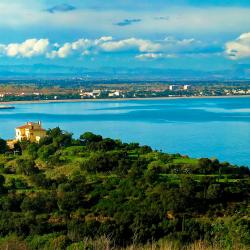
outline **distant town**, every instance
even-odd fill
[[[119,99],[142,98],[180,97],[195,97],[218,96],[229,96],[250,95],[250,82],[246,81],[214,82],[184,82],[186,81],[178,82],[117,82],[119,83],[111,82],[83,82],[79,80],[58,81],[50,81],[46,84],[38,82],[18,82],[0,83],[0,102],[27,101],[58,100],[102,99]]]

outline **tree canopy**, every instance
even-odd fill
[[[16,154],[6,147],[6,142],[1,139],[0,166],[0,246],[3,241],[12,235],[19,239],[31,249],[75,249],[74,246],[81,246],[86,238],[94,241],[104,236],[109,237],[119,246],[126,246],[132,244],[145,244],[149,241],[167,239],[178,242],[182,245],[202,240],[209,244],[219,243],[222,249],[229,249],[234,245],[245,247],[250,247],[250,237],[249,208],[250,172],[248,167],[238,167],[212,159],[194,159],[178,154],[169,154],[156,151],[147,146],[142,146],[137,143],[125,143],[88,132],[82,134],[79,139],[74,139],[71,134],[58,128],[48,130],[47,136],[41,140],[39,144],[30,143],[20,144],[20,154]]]

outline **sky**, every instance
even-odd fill
[[[118,68],[122,67],[131,68],[139,67],[173,69],[220,70],[227,69],[239,64],[250,64],[250,0],[244,0],[174,0],[72,0],[0,0],[0,65],[23,64],[35,64],[39,63],[68,66],[79,66],[96,69],[104,67]]]

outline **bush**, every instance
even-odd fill
[[[16,172],[19,174],[23,174],[29,176],[35,174],[39,172],[39,169],[35,166],[35,162],[33,160],[20,158],[16,162],[17,167],[16,168]]]

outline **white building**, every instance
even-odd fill
[[[87,97],[88,98],[95,98],[100,96],[101,94],[101,90],[93,90],[92,92],[88,91],[80,90],[80,94],[81,98]]]
[[[36,123],[32,122],[29,122],[26,124],[22,126],[16,128],[16,141],[24,141],[39,142],[42,137],[43,139],[46,135],[46,130],[42,128],[42,125],[40,121]]]
[[[120,91],[115,90],[117,91],[113,91],[107,95],[110,97],[119,97],[120,95]]]
[[[101,94],[101,90],[94,90],[92,91],[94,98],[100,96]]]
[[[191,85],[184,85],[183,88],[183,90],[189,90],[191,87]]]
[[[179,85],[170,85],[169,88],[170,91],[177,91],[181,89],[181,86]]]

